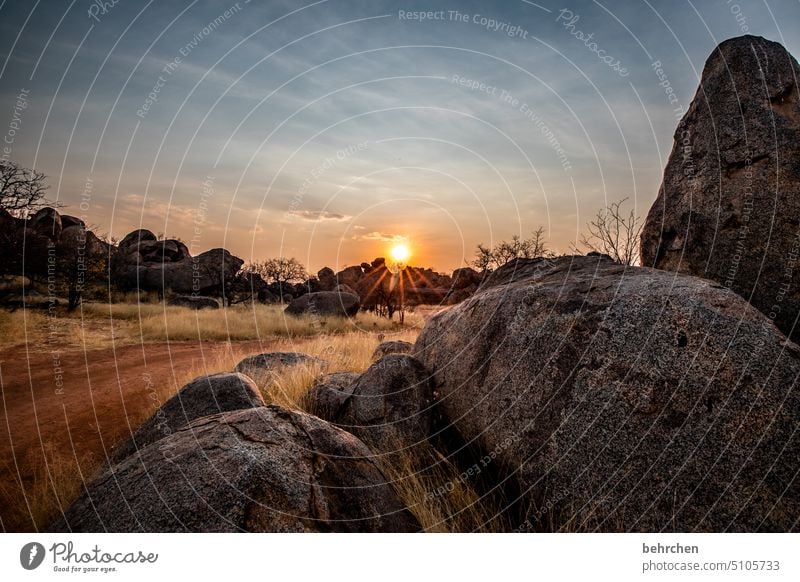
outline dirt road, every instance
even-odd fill
[[[80,489],[81,477],[88,480],[116,443],[128,436],[165,396],[166,390],[193,368],[214,364],[232,345],[221,342],[182,342],[131,345],[116,349],[74,350],[52,354],[48,352],[28,353],[24,346],[0,350],[0,388],[2,392],[0,417],[0,529],[7,531],[44,529],[62,501],[54,496],[67,498]],[[237,353],[256,353],[267,347],[262,341],[232,344]]]

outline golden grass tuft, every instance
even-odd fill
[[[399,444],[392,448],[396,451],[386,455],[373,448],[379,466],[398,496],[415,516],[422,526],[423,531],[433,533],[458,533],[481,532],[485,533],[501,531],[500,520],[496,518],[496,510],[483,498],[458,468],[427,443],[409,449]]]
[[[28,451],[23,463],[35,468],[29,481],[22,487],[15,468],[10,466],[4,467],[4,473],[11,478],[0,482],[0,498],[4,502],[2,527],[3,531],[42,531],[55,521],[69,505],[80,493],[84,482],[90,480],[100,467],[100,463],[91,455],[87,453],[78,458],[73,451],[62,449],[61,443],[45,442],[42,447]]]

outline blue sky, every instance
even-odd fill
[[[25,2],[7,0],[0,7],[0,131],[7,135],[15,119],[9,158],[49,175],[52,197],[105,232],[120,237],[139,225],[192,242],[195,251],[222,245],[249,261],[280,255],[296,256],[314,270],[326,265],[341,267],[382,255],[393,240],[405,237],[414,251],[413,263],[448,270],[464,265],[478,242],[490,243],[543,225],[554,248],[567,251],[593,213],[607,202],[627,197],[642,216],[655,198],[680,113],[691,101],[705,60],[718,42],[747,32],[780,42],[800,56],[800,3],[793,1],[734,1],[526,2],[380,2],[332,0],[313,2],[107,2],[105,10],[89,0]],[[666,83],[652,69],[655,61],[662,62]],[[20,113],[17,97],[24,89],[26,106]],[[420,22],[414,12],[434,13]]]

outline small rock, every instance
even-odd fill
[[[411,354],[415,345],[405,341],[395,340],[397,341],[389,341],[381,343],[375,350],[372,355],[372,362],[376,361],[389,354]]]

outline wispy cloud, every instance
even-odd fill
[[[396,243],[397,242],[406,242],[407,237],[398,234],[379,232],[381,231],[374,231],[369,233],[354,235],[351,239],[359,241],[372,241]]]
[[[299,218],[306,221],[317,222],[331,221],[340,222],[350,220],[353,216],[326,211],[300,210],[302,211],[291,211],[287,215]]]

